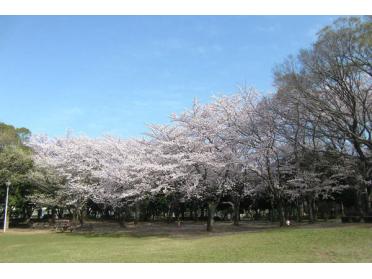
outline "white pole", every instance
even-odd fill
[[[6,232],[7,216],[8,203],[8,199],[9,185],[7,185],[6,198],[5,208],[4,223],[3,229],[4,233]]]

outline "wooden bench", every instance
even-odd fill
[[[56,220],[55,223],[55,230],[57,231],[64,232],[68,230],[71,232],[72,232],[75,227],[71,221],[69,220]]]

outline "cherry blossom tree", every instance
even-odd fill
[[[38,166],[53,168],[63,181],[63,186],[59,191],[59,195],[63,196],[66,204],[74,209],[74,216],[82,223],[86,204],[89,198],[93,198],[99,182],[94,177],[93,173],[99,166],[99,160],[93,155],[96,154],[93,140],[85,137],[76,137],[68,136],[61,138],[49,138],[45,136],[32,136],[28,144],[34,149],[34,160]]]

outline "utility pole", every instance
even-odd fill
[[[5,206],[4,223],[3,230],[4,234],[6,232],[7,224],[7,219],[8,203],[9,188],[11,184],[10,180],[9,182],[8,180],[5,184],[7,188],[6,191],[6,197]]]

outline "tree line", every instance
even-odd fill
[[[216,211],[231,210],[234,224],[238,226],[242,210],[252,211],[267,210],[269,219],[284,225],[287,219],[301,220],[305,217],[311,222],[315,222],[320,212],[326,218],[334,213],[329,210],[336,205],[341,214],[365,217],[371,216],[372,186],[372,121],[371,66],[372,22],[370,17],[343,17],[318,32],[316,41],[309,47],[274,68],[274,82],[276,90],[274,94],[262,94],[253,88],[241,88],[236,94],[216,97],[209,103],[202,104],[195,100],[191,108],[179,114],[173,114],[169,125],[152,124],[143,139],[124,139],[112,136],[93,138],[72,135],[56,138],[38,135],[32,136],[28,133],[18,134],[19,144],[25,151],[24,159],[29,163],[27,170],[23,173],[20,167],[16,172],[27,181],[30,191],[22,192],[23,201],[27,201],[25,208],[49,207],[54,217],[69,212],[74,220],[82,222],[86,214],[97,218],[113,215],[122,226],[134,214],[134,221],[159,216],[180,219],[185,218],[185,211],[191,219],[199,218],[207,220],[207,231],[212,230]],[[1,182],[6,179],[17,180],[7,164],[18,161],[7,157],[9,146],[0,150]]]

